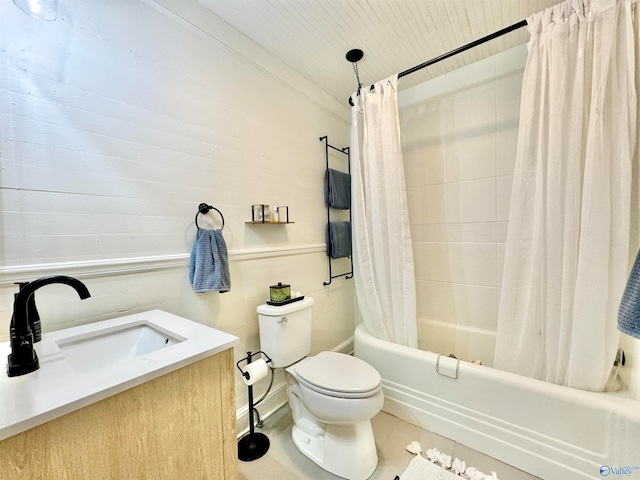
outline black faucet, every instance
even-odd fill
[[[36,319],[28,316],[38,316],[33,296],[36,290],[46,285],[57,283],[68,285],[75,289],[82,300],[91,297],[88,289],[81,281],[67,276],[58,275],[54,276],[43,277],[21,286],[19,293],[15,296],[13,313],[10,330],[10,341],[12,353],[8,355],[8,361],[7,372],[9,377],[23,375],[39,369],[39,361],[33,346],[34,336],[31,325],[36,323]]]

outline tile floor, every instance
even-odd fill
[[[468,466],[472,466],[486,473],[495,471],[501,480],[536,480],[537,478],[492,458],[470,449],[454,441],[415,426],[384,412],[380,412],[372,421],[379,459],[378,466],[370,480],[391,480],[400,475],[414,456],[403,448],[413,440],[419,441],[423,449],[434,447],[447,454],[465,461]],[[270,442],[270,448],[266,455],[252,462],[239,462],[240,480],[301,480],[305,479],[316,480],[335,480],[340,478],[322,469],[298,451],[291,438],[292,416],[287,404],[264,421],[264,428],[255,430],[268,435]]]

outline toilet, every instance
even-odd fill
[[[365,480],[375,472],[378,459],[370,420],[381,410],[384,399],[380,374],[370,365],[358,358],[337,352],[323,351],[311,357],[311,327],[313,299],[308,297],[286,305],[276,306],[265,304],[258,307],[261,349],[272,359],[272,368],[285,368],[288,385],[287,394],[293,418],[292,438],[298,450],[324,469],[338,476],[351,480]]]

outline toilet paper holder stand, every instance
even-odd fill
[[[270,446],[270,442],[267,436],[261,433],[254,432],[254,421],[253,414],[254,410],[253,397],[253,385],[248,385],[249,419],[249,425],[250,429],[249,433],[241,438],[238,442],[238,458],[242,461],[253,461],[263,456],[268,450]],[[236,364],[243,377],[249,380],[250,376],[249,372],[244,371],[239,365],[245,361],[247,365],[251,364],[254,356],[261,354],[266,358],[266,364],[272,361],[265,352],[261,351],[253,353],[249,350],[246,357],[239,360]]]

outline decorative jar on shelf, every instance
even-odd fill
[[[277,206],[278,221],[284,223],[289,223],[288,206]]]
[[[269,221],[269,205],[261,204],[252,205],[252,222],[260,222],[264,223]]]

